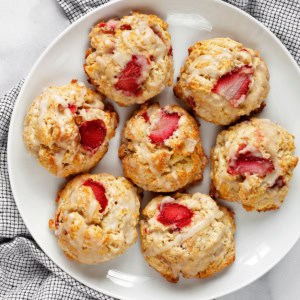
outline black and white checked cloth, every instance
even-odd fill
[[[97,292],[79,283],[61,270],[42,252],[31,237],[20,216],[11,193],[7,168],[7,155],[6,151],[7,137],[10,119],[14,104],[23,83],[23,80],[11,91],[0,98],[0,224],[0,299],[32,299],[36,300],[55,299],[112,299],[112,298]],[[300,0],[226,0],[230,3],[244,10],[266,25],[285,45],[293,56],[298,64],[300,64]],[[93,9],[109,1],[110,0],[57,0],[66,14],[71,23]]]

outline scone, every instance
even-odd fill
[[[81,263],[90,264],[95,264],[110,260],[125,252],[137,239],[137,233],[136,226],[138,222],[139,216],[140,199],[138,190],[127,180],[123,177],[117,177],[107,174],[84,174],[76,177],[67,183],[65,187],[58,193],[57,200],[58,207],[56,211],[54,220],[49,221],[50,228],[54,230],[60,246],[63,250],[67,257]]]
[[[170,35],[167,30],[168,24],[155,15],[148,15],[135,12],[129,16],[125,16],[120,19],[112,19],[106,22],[101,21],[92,28],[90,35],[91,48],[87,50],[86,55],[85,71],[88,76],[91,83],[102,93],[122,106],[128,106],[136,103],[141,104],[158,94],[167,86],[171,86],[173,82],[173,59],[171,41]]]
[[[246,210],[250,210],[265,211],[279,208],[288,192],[290,182],[293,172],[298,160],[294,155],[294,137],[281,127],[266,119],[260,119],[252,118],[219,133],[217,138],[216,145],[211,152],[211,176],[215,190],[220,198],[230,201],[240,202]]]
[[[140,228],[142,247],[142,251],[145,259],[149,264],[153,268],[169,281],[176,283],[179,279],[180,274],[186,278],[203,278],[211,276],[229,266],[235,260],[235,248],[234,239],[235,225],[232,212],[223,207],[219,207],[214,200],[207,195],[197,193],[192,195],[188,194],[180,194],[178,193],[174,196],[159,196],[153,199],[146,207],[143,211],[143,218],[140,222]]]
[[[169,105],[161,108],[158,103],[154,104],[145,104],[135,112],[125,125],[122,135],[122,142],[119,151],[119,156],[122,161],[125,176],[130,179],[138,186],[146,190],[157,192],[168,192],[175,191],[201,179],[207,160],[202,147],[199,131],[199,126],[195,119],[191,116],[183,109],[176,105]]]
[[[103,102],[104,97],[100,94],[86,87],[82,84],[73,79],[70,84],[62,86],[46,88],[40,96],[35,99],[30,107],[25,119],[24,132],[23,134],[25,143],[28,149],[48,171],[60,177],[66,177],[70,175],[85,172],[95,166],[104,155],[108,148],[109,140],[114,136],[118,121],[118,117],[111,107],[105,107]]]
[[[269,73],[266,64],[256,51],[246,47],[239,43],[229,38],[217,38],[209,40],[201,41],[189,48],[189,55],[183,68],[181,68],[179,80],[174,87],[174,92],[176,96],[184,100],[193,110],[198,116],[209,122],[219,125],[228,125],[236,121],[242,116],[247,116],[254,112],[261,110],[264,106],[264,101],[269,91]]]

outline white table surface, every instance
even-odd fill
[[[33,64],[39,56],[52,40],[68,26],[69,22],[61,9],[55,0],[0,0],[0,96],[7,92],[29,72]],[[218,299],[223,300],[296,300],[300,299],[300,240],[285,258],[269,272],[257,281],[246,287],[236,292]]]

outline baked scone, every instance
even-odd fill
[[[86,63],[84,67],[91,83],[102,93],[122,106],[128,106],[136,103],[141,104],[158,94],[167,86],[173,85],[173,58],[170,34],[167,32],[168,24],[155,15],[148,15],[135,12],[129,16],[125,16],[120,19],[112,19],[106,22],[102,21],[94,26],[89,34],[91,46],[86,53]]]
[[[209,122],[219,125],[227,125],[233,123],[242,116],[247,116],[254,112],[261,110],[265,106],[264,101],[269,91],[269,73],[266,64],[256,51],[246,47],[239,43],[229,38],[213,38],[215,39],[201,41],[189,48],[189,55],[184,65],[181,69],[178,81],[174,87],[174,92],[176,96],[184,100],[193,110],[198,116]]]
[[[147,205],[143,211],[143,218],[140,222],[140,229],[142,246],[142,250],[145,260],[157,271],[170,282],[177,282],[181,273],[184,278],[203,278],[208,277],[222,270],[233,262],[235,258],[235,248],[234,239],[235,225],[232,212],[223,207],[219,207],[214,200],[207,195],[198,193],[190,195],[177,193],[175,196],[159,196],[155,198]]]
[[[137,185],[145,190],[157,192],[168,192],[175,191],[201,179],[207,160],[202,147],[199,131],[199,123],[183,109],[176,105],[169,105],[161,108],[158,103],[153,104],[145,104],[140,107],[126,123],[122,133],[122,142],[119,151],[119,156],[122,161],[124,170],[124,175],[129,178]]]
[[[223,131],[217,136],[216,145],[211,152],[211,176],[215,190],[220,198],[230,201],[240,202],[246,210],[266,211],[280,208],[289,189],[289,183],[298,160],[294,155],[294,137],[281,127],[266,119],[262,119],[252,118]]]
[[[66,177],[70,175],[87,171],[96,165],[106,152],[108,148],[109,140],[114,136],[118,121],[117,113],[113,111],[112,107],[105,107],[103,102],[104,97],[100,94],[86,87],[82,84],[73,79],[70,84],[62,86],[45,88],[41,95],[34,100],[30,107],[25,119],[24,130],[23,134],[25,143],[28,149],[48,171],[60,177]]]
[[[139,191],[128,180],[123,177],[117,177],[107,174],[84,174],[76,177],[67,183],[65,187],[58,193],[56,201],[58,205],[54,219],[49,221],[49,227],[54,230],[60,246],[63,250],[67,257],[81,263],[90,264],[95,264],[110,260],[125,252],[137,239],[137,232],[136,227],[139,217],[140,198]]]

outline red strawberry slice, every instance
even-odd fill
[[[229,162],[229,166],[227,172],[232,175],[240,175],[244,176],[253,175],[257,175],[263,177],[275,170],[273,163],[270,159],[261,157],[261,154],[257,151],[253,154],[250,150],[242,153],[241,152],[245,147],[245,145],[241,145],[235,157],[231,158]]]
[[[128,95],[129,96],[133,96],[131,95],[138,96],[142,92],[141,87],[143,80],[141,80],[142,71],[148,69],[149,62],[146,57],[145,57],[141,55],[133,55],[131,60],[127,63],[125,67],[122,71],[118,78],[118,80],[116,84],[115,83],[115,88],[124,92],[124,94]]]
[[[140,115],[144,118],[145,122],[148,122],[149,121],[149,117],[147,113],[147,111],[145,111]]]
[[[85,186],[87,186],[91,188],[97,201],[98,201],[101,206],[101,210],[100,211],[101,213],[104,212],[105,208],[107,207],[108,201],[105,194],[105,189],[103,185],[99,182],[95,181],[91,179],[87,179],[83,184]]]
[[[177,113],[169,113],[163,110],[161,110],[161,114],[159,120],[152,129],[149,136],[152,142],[155,143],[162,143],[167,139],[172,136],[174,132],[178,129],[178,125],[180,117]]]
[[[275,183],[269,188],[276,188],[280,189],[287,184],[286,183],[286,182],[283,176],[281,174],[275,181]]]
[[[73,104],[68,104],[68,107],[72,114],[74,114],[77,110],[77,106]]]
[[[248,66],[243,66],[243,67],[236,69],[231,72],[226,74],[219,78],[216,84],[211,91],[226,98],[234,107],[238,107],[245,99],[245,97],[248,91],[249,85],[250,84],[253,72],[253,68]]]
[[[179,229],[189,225],[193,216],[193,212],[187,207],[183,205],[176,203],[166,203],[160,207],[160,211],[157,220],[161,223],[166,226],[174,225]]]
[[[100,147],[102,144],[105,138],[106,134],[106,128],[105,124],[102,120],[98,119],[97,120],[93,120],[84,122],[80,125],[79,130],[80,135],[81,139],[80,142],[84,149],[91,151],[96,149]]]
[[[132,28],[130,24],[124,24],[120,26],[120,29],[123,30],[131,30]]]

